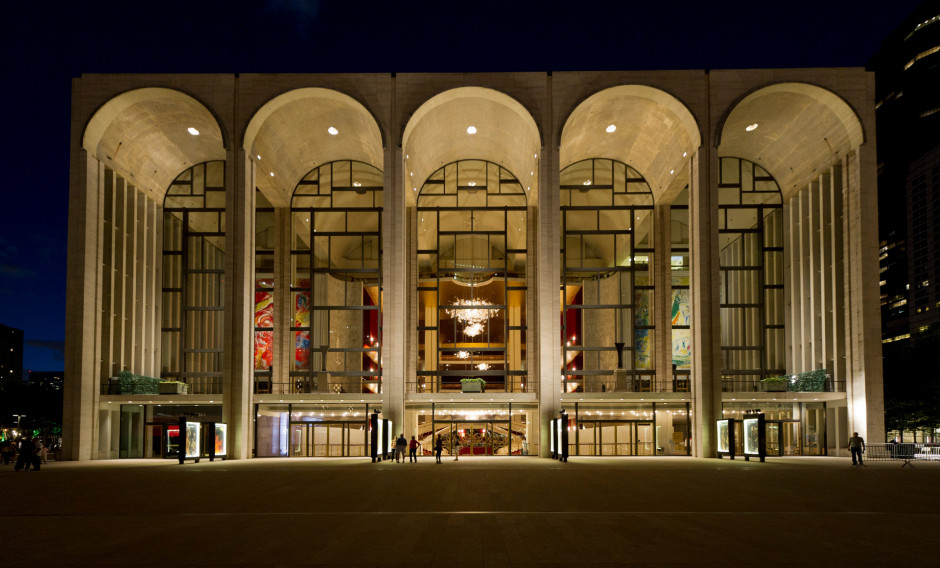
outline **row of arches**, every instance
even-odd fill
[[[258,170],[256,185],[275,206],[287,206],[294,187],[314,166],[339,160],[356,160],[384,170],[386,149],[393,143],[401,147],[404,160],[406,199],[412,204],[418,188],[412,177],[422,181],[445,164],[472,157],[496,163],[515,173],[536,204],[538,197],[540,152],[554,140],[558,140],[561,169],[581,160],[600,157],[631,164],[649,181],[655,199],[676,193],[689,182],[687,165],[691,155],[703,142],[704,121],[671,93],[645,85],[617,85],[592,94],[567,111],[557,133],[543,133],[528,108],[506,94],[484,87],[459,87],[435,95],[416,108],[401,131],[400,140],[382,131],[373,111],[345,93],[323,88],[300,88],[281,94],[261,106],[249,119],[239,142]],[[862,125],[851,106],[830,90],[806,83],[776,83],[751,91],[723,114],[714,143],[720,155],[743,157],[768,170],[786,192],[865,140]],[[142,188],[161,196],[179,173],[197,163],[224,159],[233,139],[209,108],[188,94],[168,88],[149,87],[126,92],[109,100],[90,118],[81,141],[84,149]]]
[[[239,404],[256,396],[286,394],[373,395],[393,418],[432,395],[462,389],[461,379],[481,379],[488,390],[519,395],[545,422],[567,396],[584,392],[673,392],[708,421],[722,390],[757,392],[757,380],[772,375],[835,363],[845,378],[848,341],[837,339],[851,322],[847,304],[837,303],[822,320],[813,305],[800,305],[800,293],[833,299],[845,282],[817,271],[819,256],[829,254],[832,273],[847,273],[849,248],[842,239],[842,191],[856,182],[839,168],[855,171],[864,134],[859,116],[840,96],[817,85],[772,83],[709,109],[649,85],[621,84],[587,93],[566,107],[548,95],[546,109],[492,88],[472,86],[433,92],[397,118],[379,103],[332,89],[308,87],[287,90],[224,120],[190,94],[158,86],[125,91],[90,113],[79,142],[87,158],[89,196],[103,200],[103,219],[87,219],[85,239],[98,241],[104,267],[86,261],[84,273],[105,283],[96,289],[104,332],[93,339],[100,363],[92,372],[102,382],[122,369],[187,382],[191,394],[224,395],[224,418],[238,422]]]

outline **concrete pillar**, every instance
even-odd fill
[[[69,339],[65,344],[64,362],[65,374],[69,379],[63,384],[63,458],[69,460],[89,460],[96,445],[95,424],[97,420],[99,395],[98,379],[100,370],[98,346],[101,322],[101,295],[97,285],[100,280],[101,228],[100,218],[101,198],[100,178],[103,168],[94,157],[81,149],[73,151],[69,190],[68,239],[65,332]],[[73,138],[80,135],[73,124]],[[80,148],[80,144],[73,140],[72,148]]]
[[[543,131],[550,142],[548,149],[542,147],[538,162],[539,195],[536,216],[536,243],[530,243],[530,257],[534,246],[536,259],[535,287],[536,293],[529,296],[537,302],[537,327],[530,325],[527,341],[538,346],[537,374],[539,382],[539,452],[542,457],[550,457],[550,421],[557,416],[561,406],[561,313],[559,287],[561,270],[559,250],[561,239],[559,216],[560,206],[559,173],[560,154],[559,141],[556,137],[551,116],[545,119]],[[552,98],[551,79],[549,75],[546,88],[548,100]]]
[[[403,157],[401,148],[392,141],[393,133],[384,132],[384,183],[382,221],[382,273],[384,296],[382,327],[381,359],[383,363],[383,399],[382,417],[391,421],[396,434],[404,430],[405,363],[407,324],[407,290],[409,259],[408,240],[406,234],[408,229],[402,161]],[[392,81],[390,113],[396,117],[395,77]]]
[[[708,146],[702,146],[691,156],[689,199],[691,273],[692,319],[692,343],[694,351],[692,361],[693,405],[693,455],[697,457],[716,457],[715,422],[721,413],[721,339],[719,297],[718,293],[720,279],[718,241],[718,163],[717,152],[713,155]]]
[[[852,343],[853,370],[847,384],[849,429],[857,431],[868,440],[879,443],[885,439],[883,386],[880,333],[880,305],[877,216],[876,156],[873,144],[869,143],[860,146],[846,157],[843,163],[845,174],[845,203],[846,281],[852,308],[848,332]]]
[[[225,260],[226,279],[224,293],[225,317],[223,336],[223,422],[229,423],[230,458],[244,459],[250,456],[252,422],[251,399],[253,374],[254,314],[254,247],[255,201],[254,164],[242,148],[228,150],[225,166],[226,205]]]

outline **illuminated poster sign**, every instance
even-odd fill
[[[214,436],[215,452],[215,457],[222,457],[226,456],[227,450],[227,424],[216,423]]]
[[[187,420],[185,431],[185,458],[200,458],[200,436],[201,424],[197,422],[188,422]]]

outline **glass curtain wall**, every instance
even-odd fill
[[[720,312],[723,391],[757,391],[762,378],[785,374],[784,300],[783,289],[783,222],[782,199],[778,185],[766,170],[748,161],[735,158],[720,158],[719,209]]]
[[[225,247],[225,194],[224,161],[212,161],[193,166],[178,176],[169,187],[164,200],[161,368],[161,378],[189,383],[189,394],[221,394],[224,309],[223,303]]]
[[[369,164],[353,161],[338,161],[322,165],[308,173],[298,184],[292,197],[291,289],[293,318],[290,329],[294,337],[294,355],[287,385],[274,385],[275,392],[380,393],[382,372],[380,353],[382,325],[381,218],[383,190],[383,173]]]
[[[422,186],[417,199],[418,347],[417,383],[408,385],[411,392],[451,392],[475,389],[487,392],[534,392],[536,386],[527,381],[526,348],[526,299],[527,197],[523,186],[511,172],[493,163],[477,160],[449,163],[432,174]]]
[[[685,187],[670,206],[670,280],[671,306],[670,321],[672,337],[672,370],[673,390],[677,392],[685,392],[690,390],[690,383],[692,352],[691,324],[692,314],[692,305],[690,287],[691,266],[690,261],[690,240],[688,194],[688,187]]]
[[[562,238],[561,249],[563,271],[561,284],[563,376],[563,392],[594,392],[672,390],[655,383],[653,297],[653,282],[650,270],[653,253],[653,198],[648,184],[636,170],[620,162],[603,159],[589,159],[570,165],[560,173]],[[623,369],[625,373],[615,373],[615,369]]]
[[[274,208],[260,191],[256,191],[255,236],[255,281],[254,304],[254,347],[253,358],[254,362],[255,392],[259,394],[270,393],[272,388],[274,353],[274,336],[275,306],[274,301],[275,267],[274,269],[275,233]]]
[[[563,405],[568,417],[569,439],[569,454],[583,456],[616,456],[691,455],[690,402],[660,403],[611,404],[578,402]]]

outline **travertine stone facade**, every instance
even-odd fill
[[[807,411],[805,420],[826,422],[832,452],[843,446],[836,439],[855,429],[873,441],[883,438],[877,253],[873,76],[861,69],[430,74],[84,75],[73,83],[66,337],[65,456],[80,460],[117,457],[122,403],[149,406],[168,402],[159,396],[108,394],[107,379],[122,370],[158,377],[167,363],[160,339],[170,307],[162,305],[163,198],[169,184],[189,167],[208,161],[224,161],[225,201],[222,379],[218,391],[175,398],[175,404],[217,405],[230,428],[230,457],[245,458],[271,449],[271,439],[257,440],[256,404],[373,404],[401,431],[417,432],[419,412],[459,397],[480,407],[512,403],[533,413],[526,434],[531,451],[548,455],[548,422],[571,403],[597,403],[610,409],[654,402],[688,404],[692,426],[669,441],[698,456],[715,457],[714,425],[724,406],[742,394],[729,387],[721,339],[741,336],[721,320],[722,259],[744,252],[718,244],[726,219],[720,215],[720,158],[738,158],[761,166],[779,183],[783,206],[786,372],[826,368],[836,388],[824,393],[791,393],[796,404],[822,399],[829,409]],[[341,160],[366,162],[383,172],[381,392],[360,391],[358,379],[342,378],[342,392],[270,394],[259,388],[254,375],[255,206],[258,190],[275,209],[275,325],[272,382],[287,385],[293,362],[290,201],[298,181],[315,167]],[[527,328],[506,333],[512,368],[525,367],[525,387],[482,395],[420,391],[418,354],[439,332],[417,329],[419,317],[428,325],[437,322],[434,306],[419,305],[416,236],[422,224],[415,214],[417,192],[433,172],[458,160],[484,160],[504,167],[527,191],[525,291],[508,292],[508,325]],[[652,388],[618,392],[617,385],[563,392],[560,301],[559,171],[589,158],[617,160],[637,170],[651,187],[655,209],[650,273],[653,283]],[[671,289],[669,206],[684,189],[688,189],[692,358],[690,391],[673,383],[669,316]],[[363,321],[352,310],[330,324],[332,348],[361,345]],[[363,284],[332,279],[324,301],[345,306],[362,305]],[[585,341],[602,346],[612,343],[615,323],[610,312],[583,321]],[[330,352],[329,368],[359,369],[361,353]],[[610,350],[586,357],[585,369],[611,369],[617,355]],[[602,281],[599,291],[584,293],[589,302],[616,303]],[[748,392],[748,399],[770,401],[770,393]],[[423,365],[437,366],[440,352],[428,354]]]

